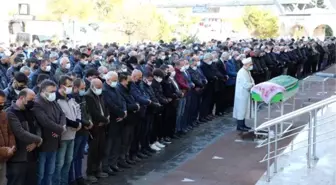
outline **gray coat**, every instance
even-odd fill
[[[40,148],[40,151],[45,152],[56,152],[59,147],[61,136],[64,129],[63,126],[66,125],[66,119],[65,115],[60,107],[56,101],[52,102],[50,102],[39,95],[38,95],[35,100],[34,108],[32,109],[39,125],[40,125],[42,132],[43,143]],[[55,133],[59,136],[57,137],[53,137],[52,134]]]

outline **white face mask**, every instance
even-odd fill
[[[58,63],[58,60],[55,60],[51,63],[56,64]]]
[[[180,71],[183,72],[185,72],[186,69],[184,65],[183,67],[181,67]]]
[[[161,56],[161,60],[164,60],[166,57],[167,56]]]
[[[98,95],[97,96],[101,95],[102,91],[102,89],[93,89],[94,94]]]
[[[197,66],[200,66],[201,64],[201,62],[199,60],[197,63]]]
[[[69,95],[70,94],[72,93],[72,87],[65,87],[65,94]]]
[[[88,63],[88,61],[82,61],[80,62],[84,65],[87,65]]]
[[[122,70],[123,72],[127,72],[127,68],[123,68]]]
[[[48,72],[51,70],[51,66],[49,64],[47,67],[46,65],[45,71]]]
[[[186,70],[189,69],[190,65],[186,65],[185,68]]]
[[[71,65],[69,62],[67,65],[66,63],[65,69],[70,69]]]
[[[50,102],[52,102],[56,100],[56,93],[54,92],[52,93],[46,93],[46,99]]]
[[[170,77],[174,77],[176,73],[174,70],[172,73],[171,71]]]
[[[197,70],[197,66],[193,66],[192,68],[193,70]]]
[[[161,83],[163,79],[159,77],[155,77],[155,80],[160,83]]]
[[[212,61],[207,62],[208,65],[211,65],[212,63]]]
[[[115,88],[117,86],[117,82],[111,82],[110,86],[113,88]]]
[[[247,68],[249,71],[253,70],[253,66],[250,66]]]
[[[152,82],[147,82],[147,85],[151,86]]]

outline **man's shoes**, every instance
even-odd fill
[[[161,139],[160,142],[161,143],[165,144],[163,145],[168,145],[172,143],[170,140],[171,139],[164,138],[166,139]]]
[[[201,124],[205,123],[209,120],[204,119],[206,118],[202,118],[198,120],[198,123]]]
[[[152,154],[156,154],[157,152],[157,151],[152,149],[149,147],[145,148],[145,150],[146,150]]]
[[[98,183],[98,179],[94,176],[90,175],[88,176],[87,176],[86,180],[90,183]]]
[[[144,154],[149,157],[150,157],[154,154],[152,153],[148,150],[145,149],[141,152]]]
[[[249,132],[249,130],[243,127],[237,127],[237,131],[245,132]]]
[[[131,164],[130,166],[125,160],[120,162],[119,161],[118,166],[121,166],[119,167],[127,169],[131,168]]]
[[[248,130],[252,130],[250,129],[252,128],[245,125],[242,127]]]
[[[157,141],[154,143],[158,148],[161,148],[159,149],[165,148],[165,145],[161,144],[161,143]]]
[[[134,156],[133,155],[132,160],[136,162],[140,162],[142,160],[136,156]]]
[[[110,166],[110,170],[111,169],[115,172],[122,172],[125,171],[117,166]]]
[[[106,169],[103,169],[103,172],[108,174],[110,176],[114,176],[117,174],[110,168]]]
[[[96,174],[96,177],[99,178],[107,178],[109,175],[108,174],[103,172],[100,172]]]
[[[137,156],[141,159],[147,159],[149,156],[143,153],[144,152],[139,152]]]
[[[84,178],[80,178],[75,181],[76,183],[77,181],[77,185],[88,185],[88,182],[87,184]]]
[[[126,158],[126,162],[131,165],[135,165],[136,163],[136,162],[128,158],[127,160]]]
[[[154,144],[153,144],[149,147],[152,149],[156,151],[160,151],[162,149],[160,148]]]

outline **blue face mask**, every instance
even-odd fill
[[[85,92],[85,90],[80,90],[79,93],[80,96],[84,96]]]
[[[199,57],[201,59],[199,60],[203,60],[204,56],[202,55]]]

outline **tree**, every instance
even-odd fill
[[[48,10],[49,14],[45,15],[42,16],[51,20],[55,20],[60,21],[65,17],[73,19],[84,20],[92,19],[95,15],[95,13],[93,9],[92,8],[94,4],[91,0],[85,0],[87,1],[79,0],[48,0],[47,5]]]
[[[123,3],[123,0],[90,0],[93,2],[95,11],[96,11],[97,15],[99,20],[106,21],[106,20],[111,21],[112,21],[115,10],[121,7]]]
[[[326,25],[325,28],[325,36],[328,37],[335,35],[333,33],[333,32],[332,28],[328,25]]]
[[[118,18],[118,22],[120,29],[118,30],[127,35],[129,42],[132,36],[134,40],[140,40],[142,41],[147,39],[150,40],[166,40],[170,38],[172,34],[172,29],[162,14],[160,14],[154,6],[147,4],[137,6],[129,7],[124,7],[123,9],[119,9],[119,12],[116,12],[116,17]]]
[[[253,36],[255,36],[259,38],[270,38],[275,37],[278,35],[279,27],[278,22],[278,18],[269,11],[263,10],[256,7],[249,7],[245,8],[245,13],[243,17],[244,24],[245,24],[248,29],[249,29]]]
[[[193,27],[201,21],[201,18],[196,16],[193,16],[190,8],[180,8],[182,9],[177,9],[176,12],[172,12],[174,13],[178,20],[177,25],[176,23],[174,32],[179,36],[181,40],[184,40],[197,37],[197,31],[193,30]]]

